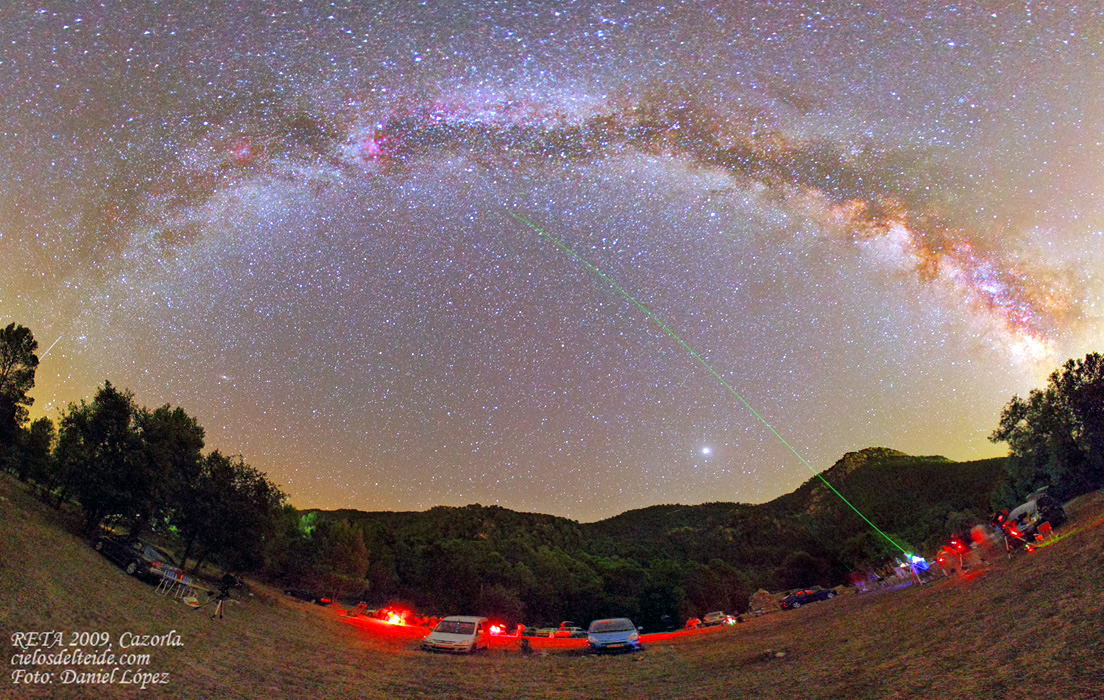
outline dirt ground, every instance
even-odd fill
[[[211,606],[195,609],[157,593],[152,585],[130,578],[74,534],[71,520],[33,498],[25,486],[5,476],[0,481],[0,630],[8,659],[7,678],[0,682],[0,697],[80,700],[105,698],[204,699],[478,698],[482,700],[536,698],[641,699],[744,698],[814,699],[1097,700],[1104,696],[1104,493],[1091,494],[1069,505],[1070,523],[1057,532],[1061,539],[1032,553],[996,557],[989,565],[919,587],[845,595],[793,611],[768,615],[732,627],[650,643],[642,653],[598,658],[567,649],[524,656],[508,644],[470,658],[421,653],[417,648],[421,632],[343,616],[340,610],[302,603],[256,583],[228,607],[224,620],[210,619]],[[64,645],[75,640],[83,651],[106,651],[75,633],[108,633],[113,654],[149,653],[126,664],[34,665],[25,657],[37,648],[17,633],[62,631]],[[51,683],[15,682],[17,671],[52,672]],[[180,645],[120,648],[151,634]],[[149,680],[146,687],[120,681],[126,670],[128,680]]]

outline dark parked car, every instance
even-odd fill
[[[805,589],[791,594],[784,598],[779,604],[783,610],[795,609],[809,603],[825,600],[835,597],[835,592],[831,589]]]
[[[287,589],[283,592],[289,596],[311,603],[323,606],[331,605],[333,602],[332,598],[301,589]]]
[[[162,578],[165,571],[179,572],[170,555],[162,549],[137,539],[126,539],[110,535],[103,535],[96,538],[93,543],[93,548],[124,568],[126,573],[132,576]]]

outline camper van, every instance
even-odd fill
[[[468,616],[450,616],[441,620],[430,634],[422,641],[421,646],[423,650],[432,651],[441,651],[461,653],[469,653],[487,648],[488,619],[484,617]]]

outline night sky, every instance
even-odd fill
[[[79,3],[5,2],[0,19],[0,322],[27,324],[41,343],[33,416],[51,416],[109,380],[148,406],[181,405],[205,427],[208,444],[264,470],[302,507],[414,510],[476,502],[592,520],[655,503],[770,500],[810,478],[809,470],[673,338],[602,278],[514,216],[526,218],[601,271],[676,333],[819,471],[852,450],[875,446],[968,460],[1005,452],[987,441],[1007,400],[1038,386],[1065,359],[1104,349],[1104,9],[1092,2],[845,3],[841,2],[385,2]]]

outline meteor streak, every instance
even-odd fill
[[[60,335],[51,345],[40,357],[40,359],[44,358],[62,338]]]
[[[907,551],[882,531],[838,491],[791,445],[777,432],[761,414],[757,411],[713,368],[670,327],[660,319],[648,308],[631,295],[616,282],[565,244],[524,217],[512,212],[512,217],[533,230],[558,249],[572,258],[615,290],[661,328],[664,332],[687,352],[693,360],[703,368],[746,408],[761,423],[807,468],[879,535],[907,556]]]

